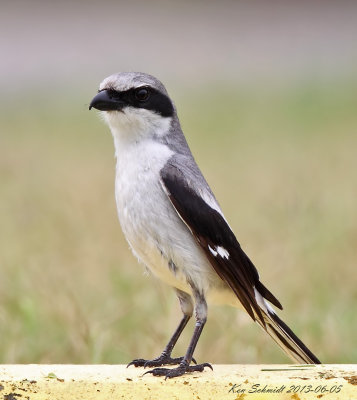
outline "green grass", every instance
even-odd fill
[[[35,100],[23,97],[21,103],[3,104],[0,155],[0,273],[0,363],[125,363],[136,357],[153,357],[158,355],[181,317],[179,307],[172,291],[146,275],[131,254],[121,232],[117,219],[114,198],[114,151],[109,131],[94,112],[88,112],[86,96],[49,102],[45,95]],[[282,302],[285,309],[280,315],[325,363],[354,363],[357,358],[355,342],[357,319],[356,263],[357,215],[357,102],[355,81],[327,86],[309,85],[283,90],[238,87],[224,90],[198,90],[193,93],[178,93],[177,104],[183,127],[194,154],[213,189],[237,237],[260,271],[262,280]],[[208,322],[196,351],[197,360],[221,363],[264,363],[289,361],[268,337],[242,312],[227,307],[210,307]],[[175,354],[182,354],[187,346],[193,326],[191,322],[178,345]]]

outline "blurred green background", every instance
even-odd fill
[[[149,72],[163,80],[175,101],[188,142],[240,242],[258,268],[263,281],[285,306],[281,316],[324,363],[355,363],[357,359],[356,333],[357,163],[357,2],[232,2],[120,2],[40,2],[3,1],[0,19],[1,36],[0,97],[0,363],[126,363],[135,357],[153,358],[160,353],[182,315],[173,291],[145,273],[128,249],[117,220],[114,197],[114,150],[109,130],[88,106],[101,80],[111,73],[128,70]],[[274,343],[241,311],[223,307],[210,307],[208,322],[196,351],[197,360],[218,363],[261,363],[290,362]],[[179,341],[175,354],[183,355],[194,327],[192,321]]]

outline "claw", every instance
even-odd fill
[[[203,370],[205,367],[209,367],[213,372],[213,368],[212,365],[209,363],[205,363],[201,364],[203,366]]]
[[[183,362],[184,357],[170,358],[172,357],[166,354],[163,354],[158,357],[152,360],[139,359],[135,359],[128,364],[127,363],[127,368],[132,365],[136,367],[141,367],[145,368],[150,367],[159,367],[163,365],[178,365]],[[192,363],[197,364],[196,360],[192,357]]]
[[[199,364],[190,366],[185,364],[181,364],[177,367],[172,369],[166,368],[155,368],[151,370],[144,373],[143,376],[146,374],[150,373],[155,376],[165,376],[165,379],[181,376],[185,374],[185,373],[196,372],[203,372],[205,367],[211,368],[212,371],[213,369],[210,363],[204,363],[203,364]]]
[[[155,376],[162,376],[170,370],[169,368],[155,368],[146,372],[141,376],[143,376],[150,373],[154,375]]]
[[[134,359],[134,360],[127,364],[126,368],[127,368],[132,365],[136,366],[134,367],[144,366],[147,361],[148,360],[140,359]]]

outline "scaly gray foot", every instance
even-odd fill
[[[152,360],[139,359],[135,359],[128,364],[127,367],[133,365],[136,367],[158,367],[164,365],[178,365],[182,362],[184,357],[170,358],[172,357],[163,353],[158,357]],[[192,361],[196,364],[198,363],[196,361],[193,357]]]
[[[181,376],[187,373],[194,372],[202,372],[206,366],[213,370],[212,366],[208,363],[199,364],[190,366],[185,363],[181,363],[178,367],[172,369],[166,368],[155,368],[152,370],[148,371],[143,375],[150,373],[154,375],[155,376],[165,376],[165,379],[170,378]]]

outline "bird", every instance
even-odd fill
[[[173,288],[178,298],[183,315],[174,333],[161,354],[152,360],[135,359],[127,365],[154,368],[145,373],[168,378],[178,377],[192,372],[200,372],[213,367],[208,362],[197,364],[193,354],[207,318],[208,304],[224,304],[243,309],[284,351],[295,363],[320,364],[319,360],[278,316],[275,308],[282,309],[281,302],[261,283],[258,271],[237,240],[204,176],[195,161],[182,130],[175,105],[162,82],[150,74],[139,72],[120,72],[107,77],[100,83],[98,92],[90,102],[89,109],[97,109],[109,127],[113,137],[116,157],[115,196],[120,225],[131,250],[141,263],[155,276]],[[182,332],[194,314],[195,325],[191,340],[184,356],[174,358],[171,353]]]

